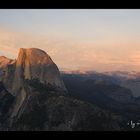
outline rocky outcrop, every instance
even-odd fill
[[[5,73],[0,73],[4,75],[3,76],[1,79],[5,85],[8,91],[12,93],[14,95],[16,95],[21,92],[21,91],[24,87],[24,81],[27,80],[31,80],[36,79],[40,81],[42,83],[47,85],[48,84],[54,85],[55,86],[61,90],[67,91],[66,90],[66,89],[60,75],[58,68],[47,53],[39,49],[35,48],[31,48],[27,49],[21,48],[19,52],[18,57],[16,61],[6,60],[5,61],[5,63],[9,65],[6,65],[5,66]]]
[[[16,61],[11,59],[10,59],[4,56],[0,56],[0,68],[4,68],[11,64],[12,64]]]
[[[6,77],[8,74],[9,73],[8,70],[11,65],[15,65],[14,64],[16,61],[8,58],[4,56],[0,56],[0,81],[5,81],[3,80],[7,78]]]
[[[34,83],[34,81],[37,81],[36,86],[41,84],[47,87],[53,87],[53,88],[58,91],[56,93],[62,95],[66,94],[66,89],[62,79],[61,78],[58,67],[55,64],[47,53],[39,49],[35,48],[30,48],[28,49],[20,48],[17,60],[12,60],[5,57],[0,57],[0,70],[1,76],[0,80],[3,84],[8,93],[10,93],[12,97],[15,97],[14,101],[10,108],[10,122],[14,118],[18,116],[16,115],[21,116],[18,114],[21,114],[21,110],[27,109],[24,106],[25,102],[28,101],[28,98],[30,94],[31,93],[30,88],[31,87],[29,83]]]

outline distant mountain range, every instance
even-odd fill
[[[104,72],[90,71],[75,70],[65,70],[67,71],[63,70],[62,69],[61,73],[70,74],[81,74],[92,75],[90,74],[105,75],[110,76],[118,78],[127,79],[134,79],[140,77],[140,72],[134,71],[112,71]]]
[[[77,77],[77,76],[84,77],[86,78],[84,79],[91,79],[103,81],[108,81],[118,85],[120,85],[127,88],[131,90],[133,95],[136,97],[140,96],[140,72],[133,71],[127,72],[129,71],[114,71],[104,72],[100,73],[95,71],[83,71],[78,70],[74,71],[61,71],[62,74],[65,74]]]

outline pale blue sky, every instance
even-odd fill
[[[7,9],[2,10],[1,8],[0,13],[0,26],[3,26],[10,27],[19,31],[20,31],[43,34],[54,34],[58,35],[59,34],[63,34],[70,37],[72,36],[77,38],[80,39],[82,38],[87,39],[91,39],[102,38],[106,36],[111,36],[111,34],[113,34],[126,35],[131,34],[133,38],[134,34],[136,35],[134,36],[140,35],[140,10],[136,9],[134,10],[120,9],[122,10],[116,9],[108,9],[110,10],[102,9],[103,10],[97,9],[89,9],[85,10],[79,9],[75,10],[71,9],[66,9],[62,10],[58,9],[45,9],[36,10],[34,9],[30,10],[24,9],[25,10],[19,9],[13,10]]]
[[[21,35],[21,38],[25,40],[22,42],[19,35],[15,40],[17,41],[19,39],[18,43],[14,43],[13,34],[3,36],[3,34],[1,31],[0,38],[1,44],[0,55],[7,55],[11,57],[15,55],[15,51],[18,47],[23,46],[27,47],[32,45],[34,47],[38,46],[48,52],[56,63],[62,68],[75,69],[92,69],[101,71],[112,70],[129,70],[131,69],[140,71],[140,9],[86,9],[43,9],[36,9],[32,10],[28,9],[20,10],[22,9],[0,9],[0,29],[12,30],[16,32],[23,33],[47,36],[42,40],[38,41],[38,44],[28,40],[28,44],[24,38],[29,38]],[[48,37],[53,38],[53,39],[48,41]],[[13,48],[14,51],[5,51],[8,50],[13,50],[9,47]]]

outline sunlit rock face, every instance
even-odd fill
[[[11,88],[11,84],[13,77],[13,72],[14,74],[16,60],[13,60],[8,58],[4,56],[0,56],[0,81],[4,83],[6,87],[10,87],[7,89]],[[12,80],[11,78],[12,76]]]
[[[30,83],[34,83],[34,80],[37,81],[36,86],[40,85],[41,84],[47,87],[51,85],[54,88],[60,92],[55,92],[61,95],[66,93],[66,89],[60,75],[59,70],[56,65],[52,60],[47,53],[39,49],[35,48],[30,48],[28,49],[20,48],[17,60],[12,60],[5,57],[0,57],[0,74],[1,74],[0,78],[0,82],[2,82],[7,91],[13,96],[15,96],[15,99],[13,104],[11,108],[12,108],[10,113],[11,118],[14,118],[18,114],[19,117],[20,115],[25,108],[24,106],[25,102],[28,102],[28,99],[31,93],[32,93],[30,85],[28,82],[30,81]],[[44,92],[47,92],[47,88],[46,91]]]
[[[47,83],[54,84],[58,86],[62,86],[62,81],[60,80],[60,76],[59,71],[57,67],[51,59],[47,53],[39,49],[34,48],[26,49],[21,48],[19,54],[16,64],[17,73],[20,73],[17,71],[22,71],[22,75],[24,79],[39,79],[39,81],[43,83]]]
[[[7,70],[9,66],[14,64],[16,61],[17,60],[13,60],[8,58],[4,56],[0,56],[0,79],[2,79],[2,77],[6,74],[4,73],[9,72]]]
[[[1,78],[7,89],[10,92],[14,95],[16,95],[23,89],[24,85],[24,81],[28,79],[29,80],[37,79],[40,83],[47,84],[45,85],[50,84],[59,88],[63,90],[66,90],[63,82],[60,76],[60,74],[58,68],[47,53],[42,50],[35,48],[27,48],[29,49],[20,48],[17,60],[16,61],[7,59],[5,59],[5,71],[3,74],[3,78]],[[8,63],[9,65],[6,64]],[[1,73],[2,74],[3,70]]]

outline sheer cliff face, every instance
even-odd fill
[[[39,49],[35,48],[31,48],[27,49],[21,48],[19,51],[18,57],[16,61],[11,61],[13,62],[12,64],[7,66],[5,72],[4,74],[3,72],[3,81],[5,85],[9,92],[11,92],[13,95],[17,95],[24,87],[24,81],[28,79],[29,80],[37,79],[39,82],[47,85],[48,84],[54,85],[62,90],[66,90],[62,80],[58,69],[56,65],[52,60],[47,53]]]
[[[30,48],[28,49],[20,48],[17,60],[12,60],[5,57],[1,57],[0,62],[0,74],[1,74],[0,78],[0,82],[2,82],[7,91],[7,92],[11,94],[11,96],[15,97],[8,114],[10,114],[10,118],[16,117],[16,118],[20,116],[24,110],[27,110],[26,106],[28,102],[28,99],[32,96],[34,96],[34,91],[32,91],[32,87],[30,83],[34,84],[35,86],[39,86],[38,85],[47,87],[45,91],[47,94],[49,87],[53,87],[54,89],[58,91],[55,93],[62,95],[66,93],[66,89],[62,80],[58,69],[56,65],[51,59],[47,53],[39,49],[35,48]],[[40,93],[42,87],[41,86],[38,92],[39,93]]]

